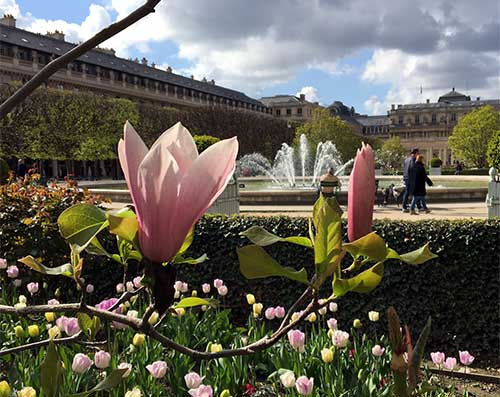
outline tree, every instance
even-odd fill
[[[193,138],[196,144],[199,153],[203,152],[205,150],[210,146],[220,141],[220,139],[216,137],[208,135],[194,135],[194,137]]]
[[[332,117],[327,109],[316,109],[313,113],[313,117],[311,121],[305,123],[296,129],[296,141],[298,142],[300,135],[304,134],[307,138],[312,148],[315,148],[319,142],[332,141],[335,145],[341,156],[341,160],[345,163],[356,155],[356,151],[361,145],[362,139],[355,134],[353,127],[338,117]]]
[[[454,127],[452,135],[448,138],[448,143],[456,158],[471,163],[478,168],[487,167],[486,155],[488,144],[495,131],[500,130],[500,115],[490,106],[485,106],[475,110],[461,118],[456,126]]]
[[[488,163],[490,167],[494,167],[498,170],[500,170],[500,129],[493,134],[488,144],[487,155]]]
[[[399,136],[394,136],[384,142],[381,148],[376,153],[376,157],[379,163],[386,169],[390,172],[395,173],[399,169],[401,169],[405,155],[407,150],[405,148],[402,144]]]

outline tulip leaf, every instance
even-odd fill
[[[286,242],[307,247],[312,249],[312,243],[309,238],[300,236],[280,237],[274,234],[259,226],[253,226],[248,229],[240,233],[240,235],[247,237],[251,242],[262,247],[266,246],[271,245],[278,242]]]
[[[204,262],[209,259],[207,255],[205,254],[204,254],[197,258],[193,258],[189,257],[187,258],[180,256],[182,255],[178,255],[173,259],[173,263],[182,264],[194,264],[192,265],[200,264]]]
[[[418,376],[420,369],[420,365],[425,352],[425,347],[430,333],[432,321],[431,317],[429,317],[426,324],[424,328],[421,332],[414,348],[411,355],[410,360],[408,371],[409,375],[409,385],[412,391],[416,388],[417,384]]]
[[[17,260],[20,262],[34,270],[40,273],[48,275],[61,275],[69,277],[73,277],[73,269],[72,265],[68,263],[54,268],[49,268],[45,266],[31,255],[30,255]]]
[[[92,242],[98,233],[108,226],[106,218],[105,212],[96,206],[91,204],[76,204],[63,211],[58,218],[58,223],[60,232],[64,239],[71,245],[72,249],[75,253],[80,253]]]
[[[381,281],[383,276],[384,268],[383,262],[378,262],[377,264],[352,278],[346,279],[334,278],[333,285],[334,296],[339,297],[349,292],[367,293],[372,291]]]
[[[385,242],[376,232],[372,232],[350,243],[343,244],[343,248],[348,252],[355,258],[363,257],[367,257],[377,262],[382,261],[386,259],[388,250]]]
[[[427,261],[439,257],[430,251],[429,247],[429,243],[428,243],[416,250],[403,254],[398,254],[395,250],[388,248],[387,259],[397,259],[409,264],[416,265],[422,264]]]
[[[52,340],[49,343],[44,360],[40,367],[40,376],[41,390],[43,391],[43,395],[47,397],[59,397],[60,393],[59,391],[63,377],[63,367],[56,347]]]
[[[109,229],[110,233],[117,235],[123,239],[132,243],[135,248],[139,249],[138,235],[138,231],[139,227],[136,214],[129,208],[126,207],[119,210],[107,211],[106,216],[109,222]]]
[[[214,305],[216,301],[214,300],[209,300],[197,297],[188,297],[180,300],[174,307],[175,308],[187,308],[200,306],[207,305],[214,306]]]
[[[308,279],[306,270],[303,268],[296,270],[290,267],[286,267],[282,266],[271,257],[267,253],[263,248],[257,245],[250,245],[237,249],[237,252],[240,264],[240,270],[247,279],[253,279],[264,278],[272,276],[281,276],[303,283],[308,284]]]
[[[123,376],[128,369],[124,368],[122,369],[115,369],[109,374],[108,374],[106,378],[100,382],[93,388],[84,392],[78,393],[69,396],[71,397],[83,397],[95,393],[108,390],[116,386],[117,386],[123,382]]]
[[[321,195],[314,205],[313,214],[313,218],[316,230],[314,245],[315,259],[315,263],[319,268],[320,272],[326,272],[332,274],[335,269],[330,268],[336,263],[337,256],[341,251],[341,216],[342,212],[339,208],[335,198],[324,199]]]

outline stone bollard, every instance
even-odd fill
[[[490,180],[488,187],[488,193],[486,197],[486,205],[488,209],[488,218],[490,219],[494,217],[500,217],[500,174],[495,167],[491,167],[489,171]]]

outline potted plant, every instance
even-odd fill
[[[430,160],[430,169],[429,171],[430,175],[441,175],[442,171],[441,173],[442,160],[440,158],[436,157],[435,157]]]

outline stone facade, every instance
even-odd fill
[[[271,112],[274,117],[281,118],[288,120],[300,122],[305,122],[312,119],[313,111],[320,106],[318,102],[308,102],[304,94],[300,94],[299,98],[291,95],[278,95],[271,97],[262,97],[260,100],[264,105],[271,109]]]

